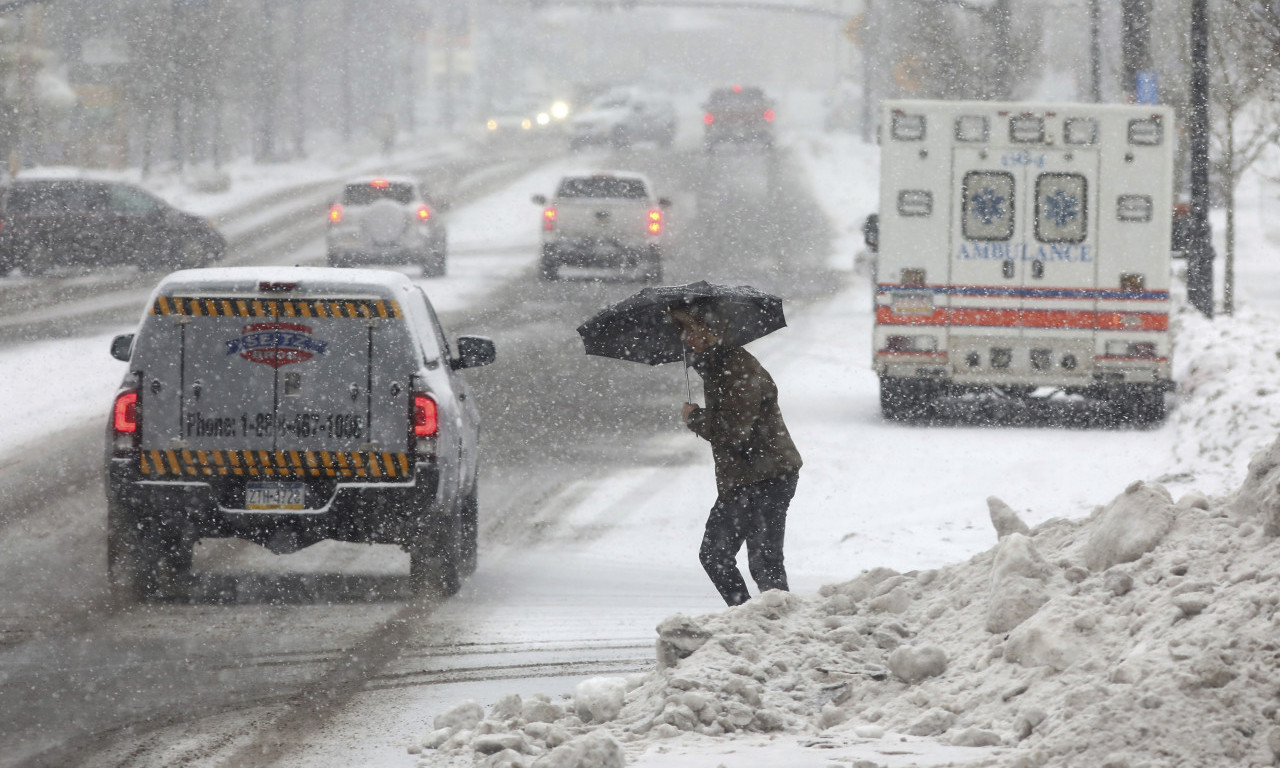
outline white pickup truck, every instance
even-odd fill
[[[615,268],[627,271],[638,271],[643,279],[653,282],[662,280],[663,245],[665,238],[665,209],[671,205],[669,200],[655,196],[650,181],[641,174],[619,172],[601,172],[584,175],[565,176],[559,183],[554,197],[549,200],[543,195],[533,195],[533,202],[544,207],[541,219],[543,247],[539,275],[545,280],[558,280],[561,266]]]

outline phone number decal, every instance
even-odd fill
[[[190,438],[211,437],[268,437],[291,436],[303,438],[318,437],[337,439],[358,439],[363,437],[366,429],[365,418],[355,414],[345,414],[300,412],[288,415],[280,415],[272,413],[244,413],[237,415],[210,415],[198,412],[187,413],[184,428],[185,435]]]

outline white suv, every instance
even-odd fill
[[[368,177],[351,180],[344,185],[340,200],[330,207],[327,239],[328,265],[336,267],[370,264],[417,264],[425,276],[443,276],[446,270],[447,230],[440,217],[445,205],[433,202],[424,189],[413,179],[392,177]]]
[[[561,179],[551,201],[542,195],[534,195],[532,201],[544,207],[541,219],[543,246],[539,275],[546,280],[557,280],[562,266],[589,267],[612,267],[624,270],[640,270],[643,279],[656,282],[662,279],[662,254],[666,228],[665,211],[670,205],[669,199],[656,197],[649,181],[644,175],[624,172],[600,172],[587,175],[567,176]]]
[[[644,92],[636,88],[615,88],[591,102],[585,111],[572,121],[569,128],[570,148],[575,149],[591,144],[608,143],[617,148],[629,147],[634,141],[653,141],[664,147],[671,147],[677,127],[674,105],[669,99]]]

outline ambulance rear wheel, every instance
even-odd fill
[[[1157,386],[1145,384],[1125,386],[1111,398],[1116,408],[1117,419],[1122,423],[1137,425],[1149,425],[1159,423],[1166,418],[1166,407],[1163,389]]]
[[[880,378],[880,399],[881,411],[884,418],[896,421],[912,421],[932,417],[934,410],[933,403],[934,393],[928,383],[884,377]]]

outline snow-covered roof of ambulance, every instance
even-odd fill
[[[258,294],[263,283],[296,284],[292,291],[301,294],[371,295],[392,297],[412,289],[414,285],[405,274],[388,270],[317,267],[251,266],[183,270],[172,273],[164,278],[154,291],[154,296],[201,292]]]

